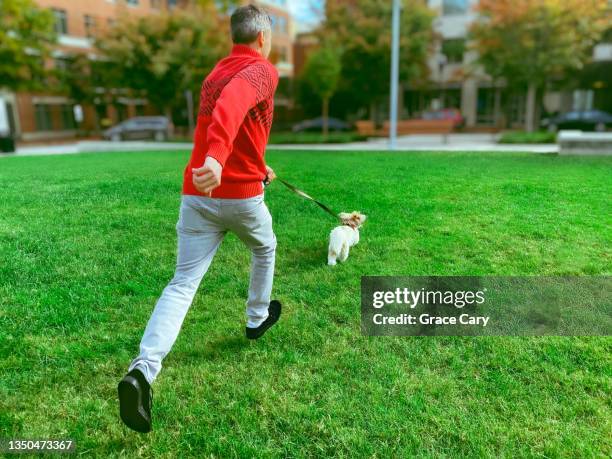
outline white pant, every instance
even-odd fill
[[[157,303],[145,330],[140,346],[140,354],[130,365],[129,370],[138,367],[150,383],[156,378],[162,366],[162,360],[172,348],[198,287],[227,231],[232,231],[250,248],[252,255],[250,281],[246,312],[248,318],[247,327],[257,327],[267,318],[274,273],[276,239],[272,227],[272,218],[264,202],[263,195],[247,199],[216,199],[198,196],[184,195],[181,204],[179,220],[177,224],[178,246],[177,265],[174,277],[164,290]]]

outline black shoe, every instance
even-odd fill
[[[252,328],[246,327],[246,337],[249,339],[257,339],[261,337],[265,332],[277,322],[280,317],[281,313],[282,306],[280,302],[276,300],[272,300],[269,305],[268,312],[269,314],[267,318],[260,326],[256,328]]]
[[[118,391],[120,406],[120,415],[123,422],[131,429],[141,433],[147,433],[151,431],[151,425],[152,391],[150,385],[141,371],[137,369],[132,369],[120,382],[118,386]]]

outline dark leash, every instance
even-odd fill
[[[277,177],[276,180],[280,181],[284,185],[293,192],[298,195],[302,197],[315,203],[326,212],[332,216],[337,220],[342,221],[337,213],[335,212],[323,203],[315,199],[303,191],[299,189],[293,185],[282,179]],[[265,183],[267,182],[267,177]]]

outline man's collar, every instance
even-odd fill
[[[239,44],[234,44],[231,53],[232,56],[240,56],[238,55],[262,58],[264,57],[259,52],[247,45]]]

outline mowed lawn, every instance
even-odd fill
[[[611,273],[612,159],[547,155],[458,153],[327,153],[271,151],[267,161],[282,176],[340,211],[362,210],[369,218],[347,263],[333,268],[326,266],[327,237],[335,222],[316,206],[293,195],[278,182],[265,193],[279,241],[274,295],[286,305],[280,323],[258,342],[244,339],[244,310],[250,256],[236,237],[228,235],[202,284],[176,344],[154,386],[154,431],[146,437],[127,430],[119,420],[116,386],[134,355],[157,297],[173,274],[181,177],[188,153],[98,154],[45,157],[0,158],[0,438],[73,438],[78,452],[86,456],[197,457],[344,457],[473,456],[608,457],[612,450],[611,337],[458,338],[449,337],[369,338],[360,333],[360,275],[590,275]]]

